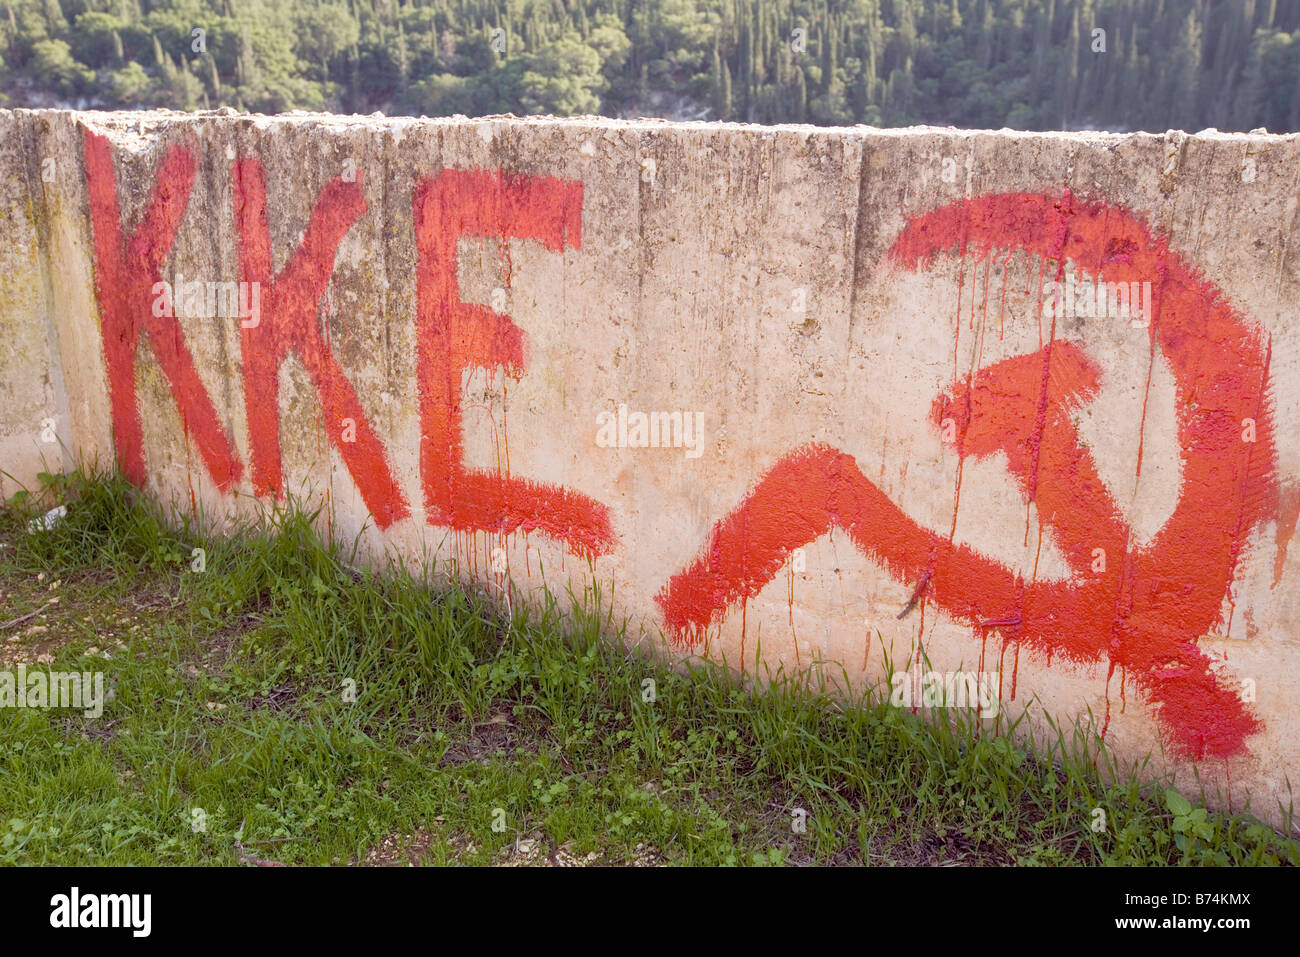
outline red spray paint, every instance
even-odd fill
[[[553,252],[581,246],[582,183],[479,170],[447,170],[419,182],[414,194],[414,214],[417,249],[417,380],[421,411],[420,464],[428,523],[458,530],[501,533],[538,531],[589,557],[609,552],[615,543],[610,518],[605,505],[567,488],[516,478],[498,471],[470,470],[463,465],[462,406],[463,374],[471,368],[502,369],[513,378],[521,377],[527,365],[527,337],[509,316],[459,299],[457,244],[464,235],[486,237],[502,243],[512,239],[534,240]]]
[[[135,230],[128,236],[123,233],[111,148],[107,138],[85,130],[84,147],[89,204],[96,259],[96,287],[116,453],[121,470],[130,481],[142,487],[146,480],[142,425],[136,388],[135,361],[138,341],[142,331],[166,377],[187,434],[192,438],[212,479],[222,491],[228,491],[240,477],[242,468],[210,397],[201,380],[179,324],[174,316],[154,316],[155,289],[186,208],[195,174],[193,152],[177,144],[169,148],[160,163],[146,207]]]
[[[337,247],[354,223],[367,211],[358,170],[355,183],[336,179],[326,185],[314,207],[302,243],[280,272],[272,278],[272,260],[266,210],[265,174],[257,159],[241,159],[234,164],[234,200],[243,280],[260,283],[261,305],[259,321],[241,321],[243,369],[253,482],[257,495],[283,491],[280,437],[279,367],[291,353],[300,358],[317,392],[330,442],[338,449],[366,505],[381,529],[409,515],[409,507],[387,463],[384,448],[371,426],[356,393],[322,335],[318,314],[332,274]]]
[[[1069,412],[1095,395],[1098,370],[1078,345],[1056,341],[963,378],[932,409],[934,420],[955,419],[961,456],[1005,453],[1011,473],[1057,541],[1075,574],[1066,582],[1029,582],[971,548],[917,525],[860,472],[851,456],[818,444],[796,450],[772,467],[738,509],[716,526],[703,553],[658,595],[671,631],[681,640],[697,639],[735,603],[743,604],[775,575],[791,550],[841,526],[858,547],[902,581],[925,583],[925,598],[986,636],[989,627],[1047,657],[1119,666],[1151,703],[1176,748],[1195,758],[1236,754],[1259,725],[1195,643],[1222,622],[1220,611],[1246,538],[1277,511],[1276,456],[1267,394],[1268,350],[1262,334],[1135,217],[1110,206],[1080,203],[1068,196],[997,195],[947,206],[910,222],[890,254],[910,269],[947,250],[985,260],[994,249],[1021,250],[1061,266],[1069,258],[1102,281],[1154,281],[1158,285],[1150,335],[1175,370],[1183,491],[1173,516],[1147,546],[1130,548],[1129,531],[1072,424]],[[606,506],[572,490],[463,466],[461,391],[464,371],[477,366],[522,375],[527,363],[525,335],[508,316],[459,300],[456,247],[462,235],[536,240],[552,251],[580,247],[582,184],[494,172],[449,170],[421,182],[416,189],[418,385],[422,426],[420,462],[429,522],[459,531],[542,531],[587,556],[608,552],[615,542]],[[243,350],[256,490],[277,491],[281,483],[276,377],[290,351],[302,358],[321,397],[331,433],[375,518],[383,527],[409,512],[378,441],[315,322],[339,242],[366,207],[357,184],[331,182],[314,210],[302,247],[272,279],[263,172],[255,160],[236,164],[236,209],[244,277],[266,284],[261,324],[243,330]],[[195,164],[190,150],[173,146],[161,162],[146,211],[131,236],[123,236],[109,143],[88,130],[84,147],[116,450],[126,475],[143,484],[145,467],[133,362],[141,330],[154,351],[205,466],[223,491],[239,480],[241,467],[174,318],[153,316],[153,293],[192,187]],[[1102,573],[1089,567],[1096,548],[1113,558]],[[340,442],[344,418],[354,419],[357,442]],[[1254,420],[1255,442],[1241,441],[1245,419]]]
[[[732,606],[757,594],[777,573],[789,553],[840,525],[863,552],[903,582],[927,581],[926,598],[978,632],[995,623],[1006,639],[1051,657],[1121,666],[1152,705],[1175,751],[1195,759],[1239,754],[1260,723],[1195,642],[1223,623],[1220,610],[1231,584],[1243,541],[1277,510],[1276,457],[1267,391],[1268,350],[1264,335],[1135,216],[1117,207],[1081,202],[1069,195],[1002,194],[950,205],[912,220],[895,243],[890,257],[913,270],[944,251],[985,256],[995,249],[1019,250],[1063,263],[1067,258],[1107,282],[1153,281],[1157,286],[1150,333],[1174,370],[1183,489],[1173,515],[1147,546],[1129,548],[1129,531],[1068,415],[1096,392],[1098,370],[1079,346],[1051,339],[1038,352],[1006,360],[962,380],[933,406],[934,420],[957,419],[960,455],[1004,454],[1026,500],[1036,502],[1042,523],[1051,527],[1074,573],[1067,582],[1030,582],[975,550],[917,525],[864,476],[851,456],[820,444],[807,446],[782,457],[735,510],[715,526],[700,556],[669,581],[657,597],[671,634],[688,644]],[[1106,571],[1092,572],[1093,549],[1107,552]],[[1245,419],[1255,422],[1255,442],[1242,441]]]

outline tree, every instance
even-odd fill
[[[296,27],[299,33],[297,52],[298,56],[317,65],[321,79],[329,77],[329,63],[360,41],[360,26],[344,6],[331,5],[304,7],[298,10],[295,17]]]
[[[653,112],[659,103],[679,116],[711,115],[762,121],[945,123],[967,126],[1060,127],[1091,123],[1122,129],[1296,127],[1300,122],[1300,0],[659,0],[9,0],[0,17],[0,101],[12,105],[163,105],[185,107],[221,102],[268,111],[303,107],[363,112]],[[1107,29],[1107,53],[1090,51],[1091,30]],[[795,26],[805,30],[806,47],[792,52],[787,43]],[[194,28],[205,29],[206,50],[191,49]],[[492,49],[492,30],[505,31],[507,50]]]
[[[118,33],[124,25],[117,17],[103,12],[86,11],[76,17],[74,30],[69,31],[70,51],[80,63],[94,67],[103,67],[121,56],[121,42]]]
[[[526,65],[520,80],[520,102],[526,112],[535,114],[548,113],[565,116],[599,113],[600,108],[600,93],[606,85],[600,70],[601,64],[599,55],[583,42],[579,34],[573,31],[526,58]]]
[[[67,42],[60,39],[39,41],[32,47],[32,71],[37,81],[47,88],[64,95],[75,95],[84,91],[94,79],[94,72],[76,61]]]
[[[120,69],[110,73],[108,78],[110,95],[113,105],[124,108],[136,107],[150,99],[152,91],[152,81],[139,63],[131,62]]]

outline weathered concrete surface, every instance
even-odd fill
[[[1089,719],[1120,753],[1199,774],[1272,820],[1300,761],[1297,552],[1288,550],[1300,496],[1300,336],[1295,242],[1300,149],[1296,136],[1037,134],[501,119],[413,119],[0,112],[5,244],[0,250],[0,453],[18,482],[77,458],[117,461],[156,495],[217,517],[245,515],[278,489],[327,498],[330,526],[368,545],[523,590],[603,587],[638,638],[756,668],[831,662],[859,682],[926,657],[935,672],[982,672],[1005,712]],[[248,284],[245,310],[211,318],[154,316],[155,281],[175,279]],[[637,447],[635,413],[680,413],[675,447]],[[1129,315],[1095,317],[1097,281],[1135,294]]]

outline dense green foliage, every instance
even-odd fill
[[[1057,128],[1296,130],[1300,125],[1300,0],[531,0],[11,0],[0,20],[0,88],[9,105],[211,108],[223,105],[263,112],[305,109],[437,115],[505,112],[628,115],[896,126],[922,122],[972,127]]]

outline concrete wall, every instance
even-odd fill
[[[834,662],[853,681],[886,680],[904,706],[919,687],[885,668],[969,673],[1003,713],[1089,720],[1123,756],[1192,771],[1272,819],[1300,762],[1299,550],[1287,550],[1300,508],[1300,274],[1295,256],[1300,147],[1295,136],[1041,134],[499,119],[449,120],[0,111],[4,243],[0,250],[0,443],[7,494],[42,468],[114,460],[159,498],[234,519],[283,491],[324,498],[331,527],[367,545],[523,591],[603,588],[638,639],[760,670]]]

